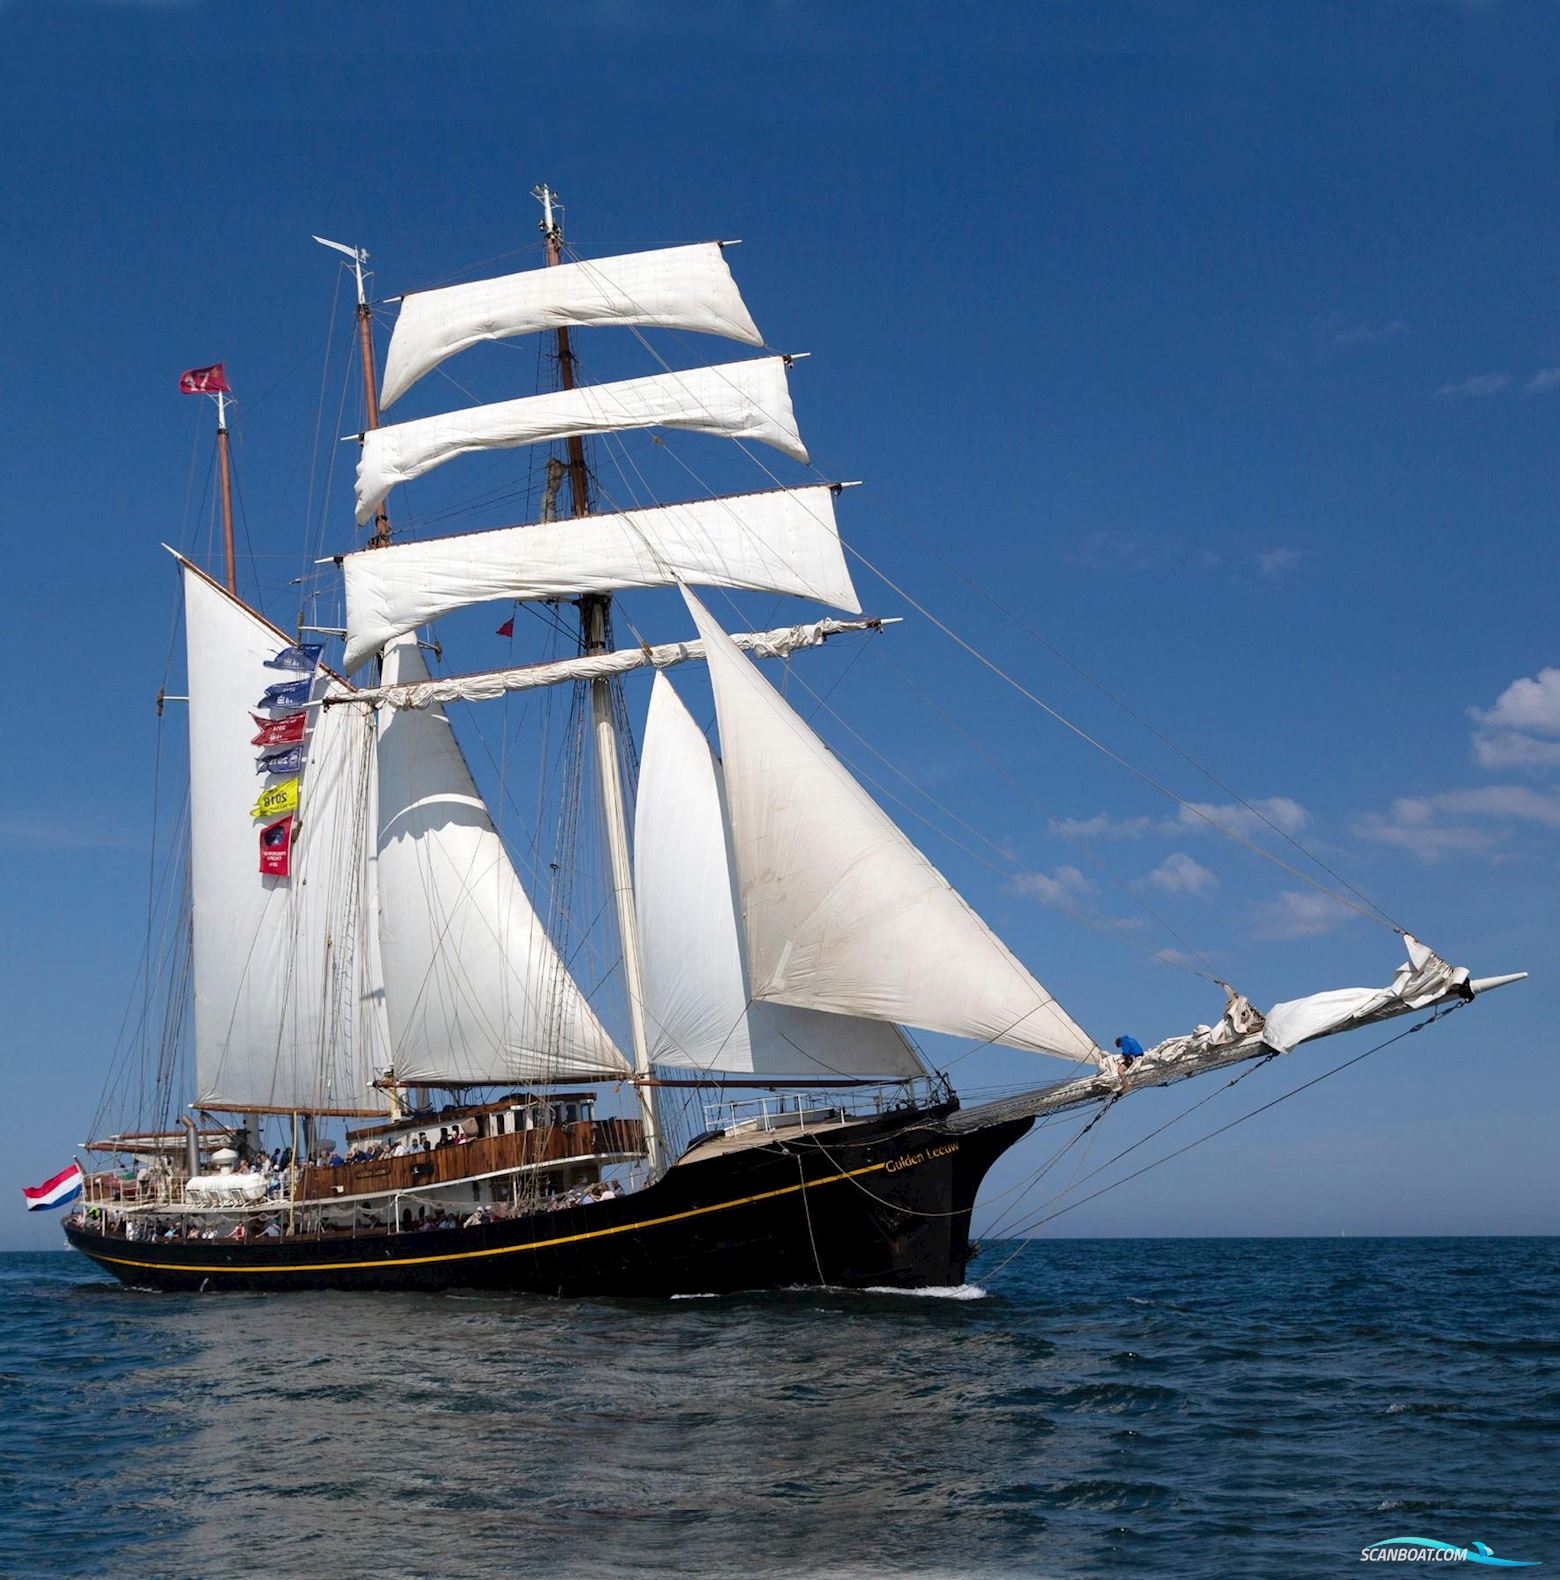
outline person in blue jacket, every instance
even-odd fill
[[[1124,1034],[1115,1039],[1115,1045],[1122,1057],[1123,1072],[1130,1070],[1132,1064],[1135,1059],[1142,1057],[1144,1050],[1138,1041],[1129,1034]]]

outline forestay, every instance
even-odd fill
[[[809,460],[793,415],[783,356],[758,359],[520,398],[375,429],[364,434],[356,481],[357,521],[366,524],[390,489],[460,455],[581,435],[663,426],[765,443],[802,462]]]
[[[893,1025],[783,1004],[753,1002],[749,996],[726,836],[720,769],[699,728],[665,677],[657,674],[652,692],[640,770],[635,826],[634,865],[646,1015],[654,1064],[728,1073],[763,1073],[788,1078],[909,1078],[923,1073],[919,1059]]]
[[[350,696],[352,689],[322,670],[316,673],[290,877],[263,877],[258,870],[258,826],[249,815],[258,788],[250,711],[276,673],[262,665],[292,641],[189,565],[183,563],[189,699],[195,1034],[198,1105],[220,1110],[372,1106],[371,1083],[389,1062],[389,1042],[379,998],[376,928],[367,876],[366,810],[371,799],[372,721],[364,709],[318,706],[324,695]]]
[[[763,340],[741,297],[718,243],[706,243],[581,262],[413,293],[403,297],[385,363],[381,408],[388,407],[419,379],[449,357],[480,342],[564,327],[603,325],[640,326],[703,332],[760,346]]]
[[[399,1081],[442,1085],[622,1077],[628,1068],[557,953],[529,901],[442,710],[391,713],[380,720],[378,880],[387,1007]],[[414,637],[392,643],[385,656],[385,678],[392,684],[426,681],[427,671]]]
[[[347,612],[346,668],[352,672],[390,639],[459,608],[494,599],[546,599],[669,585],[677,581],[800,596],[857,614],[860,607],[839,542],[832,488],[823,484],[397,544],[347,555],[343,561]]]
[[[720,628],[694,594],[682,590],[703,639],[713,682],[725,774],[727,813],[746,935],[748,972],[754,998],[920,1027],[1082,1061],[1097,1061],[1102,1053],[913,844],[905,837]]]

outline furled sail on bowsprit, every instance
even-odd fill
[[[345,664],[350,673],[393,637],[462,607],[495,599],[543,599],[687,583],[801,596],[857,614],[861,608],[844,559],[834,515],[834,491],[824,484],[394,544],[344,557],[348,636]]]
[[[480,342],[562,327],[615,324],[703,332],[759,346],[763,340],[737,289],[719,243],[705,243],[580,262],[413,293],[403,298],[385,362],[381,406],[387,407],[442,361]]]
[[[258,783],[251,711],[277,674],[267,663],[289,639],[184,561],[189,700],[195,1035],[198,1106],[214,1109],[369,1107],[371,1083],[390,1062],[389,1041],[378,991],[377,929],[361,824],[371,795],[372,725],[365,709],[319,706],[324,696],[350,697],[352,689],[323,671],[285,681],[306,693],[307,729],[272,731],[303,755],[297,782],[276,804],[294,807],[288,875],[270,876],[257,869],[256,828],[250,814]]]
[[[809,459],[796,426],[786,376],[786,358],[775,356],[515,399],[370,430],[364,434],[356,482],[357,522],[366,524],[390,489],[458,456],[476,451],[537,443],[565,437],[663,426],[764,443],[803,463]]]
[[[898,1029],[885,1022],[754,1000],[748,990],[727,840],[720,769],[698,727],[664,675],[656,675],[646,726],[635,822],[635,882],[653,1063],[699,1070],[813,1078],[913,1078],[925,1071]]]
[[[884,813],[733,643],[693,593],[682,590],[702,637],[713,684],[724,766],[728,818],[745,927],[750,991],[759,1000],[895,1022],[1088,1062],[1099,1060],[1102,1052]]]
[[[378,748],[379,816],[377,873],[387,1008],[394,1045],[396,1078],[403,1082],[448,1085],[623,1076],[628,1066],[563,963],[532,907],[441,709],[396,712],[382,718]],[[385,654],[385,680],[391,684],[415,683],[428,677],[415,637],[394,642]]]

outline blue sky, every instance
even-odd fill
[[[1556,115],[1560,9],[1508,3],[656,7],[45,5],[0,4],[8,418],[1,429],[13,676],[0,839],[11,1103],[0,1126],[16,1185],[64,1165],[95,1106],[145,933],[148,829],[177,810],[152,777],[155,696],[175,637],[175,582],[159,540],[209,547],[209,412],[173,387],[181,368],[225,358],[237,390],[243,591],[290,625],[311,543],[353,544],[347,456],[326,467],[345,368],[335,266],[311,231],[368,245],[381,293],[536,260],[534,182],[563,191],[571,241],[585,256],[720,236],[770,343],[813,353],[792,381],[801,427],[823,472],[867,481],[842,507],[845,536],[906,590],[1044,697],[1194,802],[1229,800],[974,590],[984,589],[1443,953],[1483,974],[1527,968],[1534,977],[1055,1224],[1062,1233],[1552,1232],[1557,1191],[1553,1012],[1560,829],[1560,666],[1553,539],[1560,409]],[[911,832],[1095,1036],[1158,1039],[1217,1013],[1208,985],[1151,957],[1173,943],[1141,910],[1144,898],[1259,1004],[1328,986],[1386,982],[1397,941],[1197,826],[980,670],[866,569],[863,601],[907,621],[857,659],[831,650],[800,675],[919,788],[896,779],[827,714],[820,731],[929,819]],[[1369,1043],[1361,1035],[1278,1062],[1165,1138],[1187,1138]],[[489,348],[459,373],[483,399],[531,389],[535,353]],[[1196,1091],[1147,1095],[1114,1118],[1096,1160],[1181,1108]],[[959,1067],[969,1086],[1026,1079],[1036,1061],[990,1053]],[[687,451],[722,486],[763,486],[709,443]],[[485,613],[462,626],[469,668],[502,662]],[[629,611],[657,636],[686,635],[675,607],[652,597]],[[432,522],[471,474],[402,503],[407,520]],[[16,1212],[0,1244],[52,1245],[58,1230]],[[1024,787],[1020,791],[921,699],[932,694]],[[1046,1155],[1038,1141],[1002,1166],[993,1199]],[[620,350],[589,338],[586,370],[610,377]],[[1129,942],[1078,925],[1078,908],[1123,921]],[[457,402],[431,379],[408,416]]]

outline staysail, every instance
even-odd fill
[[[719,243],[704,243],[568,264],[413,293],[403,298],[386,359],[380,407],[387,407],[444,360],[477,343],[551,329],[611,324],[703,332],[759,346],[763,341],[741,297]]]
[[[706,1071],[771,1074],[791,1078],[909,1078],[923,1073],[919,1059],[895,1027],[880,1021],[752,1000],[748,990],[725,825],[720,769],[699,728],[665,677],[658,674],[653,686],[641,763],[635,825],[635,888],[652,1063]]]
[[[540,599],[670,585],[676,581],[800,596],[857,614],[860,607],[839,542],[832,488],[821,485],[699,501],[571,520],[399,543],[346,555],[344,565],[348,634],[345,664],[350,673],[392,638],[461,607],[496,599]]]
[[[448,1085],[621,1077],[628,1067],[555,949],[527,896],[441,709],[389,712],[381,718],[378,752],[379,784],[378,883],[381,912],[380,941],[396,1077],[403,1082]],[[414,637],[396,640],[385,652],[385,680],[391,684],[414,684],[429,677]]]
[[[795,423],[786,376],[786,358],[777,356],[519,398],[370,430],[364,434],[356,481],[357,521],[366,524],[390,489],[458,456],[482,450],[513,447],[565,437],[663,426],[765,443],[804,463],[809,460]]]
[[[899,1023],[1087,1062],[1099,1060],[1102,1052],[873,801],[730,639],[693,593],[684,588],[685,598],[703,639],[713,683],[725,775],[727,812],[747,942],[747,965],[752,993],[757,999]]]
[[[322,670],[303,683],[310,696],[289,876],[261,875],[258,829],[249,812],[266,780],[257,775],[251,711],[277,672],[264,666],[291,640],[184,561],[189,706],[195,1033],[198,1105],[215,1109],[373,1107],[372,1082],[390,1061],[388,1036],[377,991],[378,967],[365,844],[360,831],[371,790],[372,728],[366,709],[319,706],[324,696],[351,696],[351,689]]]

